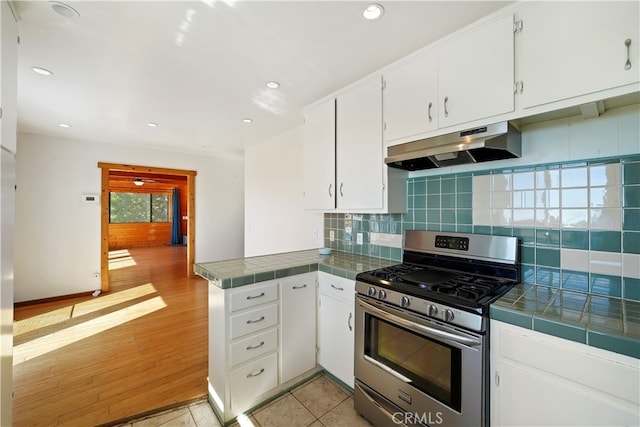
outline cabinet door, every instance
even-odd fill
[[[337,98],[336,129],[337,199],[337,208],[342,209],[383,209],[383,169],[384,165],[382,135],[382,86],[380,76],[365,80]]]
[[[384,73],[383,105],[384,121],[384,138],[387,142],[435,130],[438,126],[438,83],[437,56],[432,53],[425,53],[395,68]]]
[[[336,193],[335,180],[335,99],[329,99],[306,111],[303,129],[304,196],[305,209],[335,209],[335,197]]]
[[[0,105],[2,108],[2,117],[0,121],[0,140],[1,146],[9,150],[10,152],[15,153],[17,144],[16,136],[17,128],[17,72],[18,50],[18,26],[11,10],[8,2],[2,0],[0,15],[1,23],[0,27],[1,35],[0,60],[1,67],[0,90]]]
[[[495,21],[486,24],[443,45],[439,52],[439,127],[445,127],[514,111],[514,48],[513,15],[508,15]]]
[[[293,276],[282,281],[281,285],[281,315],[280,319],[281,341],[280,368],[280,383],[284,383],[316,367],[316,294],[315,281],[316,273],[309,273],[303,275]]]
[[[523,10],[522,53],[523,106],[529,107],[591,93],[640,81],[640,31],[639,27],[640,5],[637,1],[629,2],[540,2]],[[627,58],[626,39],[630,39],[629,53],[630,69],[624,69]]]
[[[321,293],[319,303],[318,329],[319,363],[330,373],[350,387],[354,388],[354,305],[331,297]]]

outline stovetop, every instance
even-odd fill
[[[409,310],[443,322],[477,331],[485,331],[490,304],[502,296],[519,281],[520,269],[518,260],[517,239],[513,237],[449,233],[445,234],[428,231],[405,230],[402,263],[371,271],[359,273],[356,277],[356,290],[360,297],[372,303],[390,306],[402,310]]]
[[[474,275],[454,271],[442,270],[430,267],[424,267],[407,264],[398,264],[361,274],[359,278],[373,284],[379,283],[393,286],[395,284],[414,296],[428,298],[434,295],[444,295],[463,300],[474,305],[483,304],[497,296],[500,296],[515,283],[511,280]]]

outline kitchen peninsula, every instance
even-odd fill
[[[353,332],[354,280],[357,273],[396,264],[397,261],[371,257],[334,250],[331,255],[320,255],[317,249],[198,264],[194,266],[195,273],[208,280],[209,294],[209,400],[217,415],[224,424],[303,382],[323,368],[347,387],[353,387],[353,355]]]

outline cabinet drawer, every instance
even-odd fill
[[[250,337],[242,339],[231,344],[230,349],[230,361],[232,365],[239,365],[249,360],[277,349],[278,339],[277,329],[274,328]]]
[[[231,371],[231,383],[230,387],[231,395],[231,404],[232,412],[239,413],[252,407],[257,403],[256,398],[278,386],[277,379],[277,352],[272,354]]]
[[[276,303],[231,316],[230,321],[230,337],[232,340],[241,336],[261,330],[276,325],[278,322],[278,304]]]
[[[277,282],[273,281],[262,285],[251,285],[233,292],[230,297],[230,311],[236,311],[272,301],[276,300],[278,296],[277,289]]]
[[[335,298],[351,302],[355,302],[355,280],[345,278],[333,275],[323,272],[318,272],[319,286],[320,293],[331,296]]]

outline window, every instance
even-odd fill
[[[169,222],[169,195],[160,193],[142,193],[110,192],[110,223],[130,223],[153,222]]]

